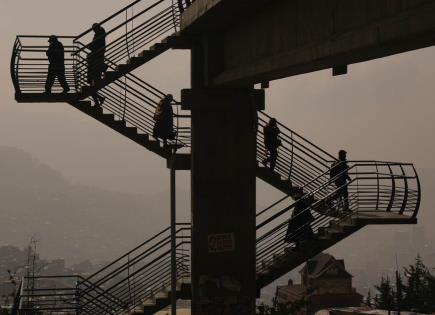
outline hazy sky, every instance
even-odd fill
[[[434,137],[435,125],[435,47],[388,58],[350,66],[348,76],[332,77],[329,70],[273,82],[267,92],[267,111],[291,128],[312,140],[320,146],[333,153],[342,148],[348,150],[350,159],[367,159],[390,160],[413,162],[419,167],[433,168],[435,154]],[[111,0],[72,1],[60,0],[0,0],[0,106],[0,145],[14,146],[23,149],[50,166],[61,171],[70,181],[122,191],[154,193],[168,188],[168,175],[164,161],[130,141],[65,104],[16,104],[13,98],[14,93],[9,75],[9,64],[11,49],[16,34],[78,34],[94,22],[102,19],[128,2]],[[137,74],[162,90],[178,95],[180,89],[189,87],[189,53],[184,51],[175,51],[167,53],[141,68]],[[183,177],[182,185],[188,185],[187,175]]]

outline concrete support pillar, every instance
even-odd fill
[[[192,283],[193,287],[192,310],[193,314],[254,314],[256,290],[255,281],[255,219],[256,185],[255,171],[256,165],[256,146],[257,110],[264,108],[264,92],[251,89],[194,89],[182,91],[182,105],[191,109],[192,119],[192,247]]]

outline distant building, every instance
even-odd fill
[[[306,264],[300,272],[301,278],[301,284],[293,284],[290,280],[287,286],[278,286],[276,290],[275,299],[275,303],[283,306],[287,306],[297,301],[304,300],[307,302],[307,308],[300,312],[305,313],[314,314],[316,311],[333,307],[343,307],[360,306],[363,300],[363,296],[357,292],[352,286],[352,276],[345,268],[344,260],[338,260],[328,254],[320,254],[312,259],[308,260]]]
[[[423,315],[418,313],[406,311],[400,311],[400,314],[396,311],[391,311],[379,309],[374,309],[367,307],[350,307],[348,308],[333,308],[325,310],[318,311],[315,315]]]

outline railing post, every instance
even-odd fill
[[[127,80],[127,76],[125,76],[124,79],[124,106],[123,110],[122,121],[125,121],[126,110],[127,104],[127,97],[128,89]]]
[[[288,180],[291,181],[292,177],[293,168],[294,152],[294,146],[293,133],[291,130],[290,134],[291,144],[291,152],[290,165],[288,177]]]
[[[390,200],[388,206],[386,210],[386,212],[391,212],[392,206],[393,206],[396,192],[396,186],[395,177],[394,173],[390,164],[388,164],[388,170],[389,168],[392,183],[390,184],[392,185],[391,190],[391,195]]]
[[[408,200],[409,187],[408,186],[408,179],[405,171],[402,165],[399,165],[402,172],[402,174],[404,182],[404,187],[403,200],[401,208],[399,214],[403,214],[406,208]]]

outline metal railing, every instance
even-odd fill
[[[153,299],[155,293],[170,292],[171,274],[171,242],[170,228],[166,228],[135,248],[104,267],[99,271],[86,278],[78,275],[56,276],[44,276],[24,277],[21,293],[18,296],[17,308],[19,312],[42,312],[47,311],[58,314],[116,314],[120,312],[131,310],[149,299]],[[190,224],[178,223],[176,229],[176,277],[179,285],[190,276]]]
[[[413,165],[404,163],[368,161],[351,161],[349,165],[348,174],[351,179],[345,184],[337,186],[337,179],[345,174],[338,174],[316,188],[304,194],[300,200],[294,201],[288,196],[281,199],[257,214],[256,270],[259,275],[267,270],[289,251],[296,250],[297,243],[308,238],[308,231],[314,240],[319,239],[326,230],[337,226],[342,223],[352,224],[353,220],[362,219],[384,220],[393,219],[411,220],[417,216],[421,198],[420,181]],[[76,281],[75,292],[72,284],[68,287],[62,285],[45,287],[38,285],[30,289],[25,287],[21,296],[21,309],[49,309],[61,312],[65,310],[76,310],[81,314],[118,314],[132,309],[136,306],[153,299],[156,293],[169,291],[171,278],[170,229],[167,228],[119,258],[96,273],[85,279],[78,277]],[[182,281],[190,276],[190,255],[191,229],[190,224],[177,224],[176,239],[176,260],[177,280]],[[344,210],[340,194],[347,187],[349,208]],[[291,214],[301,201],[304,206],[297,216]],[[311,187],[319,178],[323,178],[323,174],[317,178],[305,184],[304,188]],[[302,219],[308,215],[313,219],[308,220]],[[289,231],[289,225],[294,227]]]
[[[165,94],[161,91],[133,74],[127,74],[126,76],[111,83],[99,91],[99,95],[104,96],[106,100],[103,107],[107,113],[112,113],[119,120],[125,121],[128,126],[136,127],[139,133],[153,135],[154,118],[153,118],[156,106]],[[47,42],[49,36],[18,36],[14,45],[15,56],[11,62],[11,73],[16,90],[20,93],[44,93],[45,85],[49,64],[45,53],[48,47]],[[177,102],[173,102],[175,112],[174,119],[174,131],[177,137],[168,143],[185,148],[190,147],[190,116],[181,113]],[[65,64],[65,71],[68,84],[77,94],[85,79],[75,71],[77,61],[73,58],[67,58]],[[78,47],[77,42],[74,46],[65,45],[65,52],[71,52]],[[57,80],[52,91],[56,93],[63,91]],[[72,45],[73,37],[63,37],[59,40],[70,41]],[[110,68],[114,70],[115,64],[107,59]]]
[[[406,218],[412,219],[416,217],[419,209],[421,196],[419,178],[412,164],[388,162],[364,161],[349,162],[349,171],[350,181],[337,187],[337,179],[344,174],[339,174],[325,183],[321,183],[317,188],[307,192],[299,201],[294,201],[288,197],[284,197],[257,214],[257,272],[259,273],[267,269],[269,265],[275,261],[276,256],[283,255],[286,251],[295,249],[297,242],[307,237],[307,233],[313,233],[314,237],[330,226],[350,219],[361,218],[385,219],[392,218],[398,218],[397,215],[402,215]],[[343,199],[340,198],[345,188],[348,192],[349,209],[344,209]],[[295,217],[291,215],[298,203],[302,201],[305,209]],[[303,187],[313,186],[317,178]],[[298,227],[291,231],[287,230],[289,225]],[[307,217],[312,219],[304,222]]]
[[[12,80],[16,94],[35,93],[41,93],[45,92],[45,86],[48,73],[49,62],[46,53],[48,46],[49,35],[19,35],[15,41],[11,60],[10,71]],[[63,42],[65,53],[65,74],[66,80],[72,91],[76,85],[75,58],[70,55],[74,52],[75,47],[73,42],[75,37],[71,36],[58,36],[59,40]],[[62,89],[57,79],[52,89],[52,93],[60,93]]]
[[[94,52],[95,54],[101,53],[105,54],[106,63],[110,65],[126,64],[130,58],[147,49],[164,38],[178,31],[180,15],[178,6],[174,5],[172,0],[160,0],[151,2],[139,0],[132,3],[99,23],[106,31],[106,46]],[[97,70],[89,67],[88,62],[90,54],[90,46],[93,40],[93,33],[91,28],[74,38],[74,42],[77,48],[74,54],[76,61],[76,71],[79,78],[81,78],[78,85],[81,87],[89,85],[87,78],[89,73]]]
[[[149,48],[164,38],[177,32],[179,28],[180,18],[180,7],[171,0],[156,0],[152,2],[141,0],[137,0],[126,6],[114,14],[98,23],[106,30],[105,41],[106,45],[93,53],[99,54],[104,50],[106,63],[110,66],[116,66],[121,63],[125,63],[137,53]],[[21,35],[16,38],[13,48],[11,60],[10,71],[16,94],[44,92],[44,86],[48,71],[48,61],[46,55],[48,35]],[[73,87],[78,94],[83,86],[88,86],[88,71],[95,72],[97,69],[89,69],[90,46],[94,38],[92,27],[77,36],[58,36],[59,40],[65,45],[65,64],[67,81],[72,89]],[[56,83],[54,92],[61,92],[60,88]]]
[[[76,285],[81,277],[74,275],[69,276],[44,276],[24,277],[20,298],[20,303],[19,312],[28,313],[35,313],[48,311],[59,314],[75,314],[78,309]]]
[[[104,97],[105,101],[102,107],[106,112],[114,114],[116,118],[126,122],[127,126],[136,127],[141,134],[153,135],[153,129],[155,122],[153,117],[157,106],[160,101],[166,94],[133,74],[127,74],[124,78],[116,80],[99,91],[99,95]],[[176,145],[182,148],[182,150],[188,150],[191,145],[190,115],[182,112],[178,102],[174,101],[172,106],[174,110],[174,124],[173,129],[176,135],[174,139],[168,141],[168,144]]]
[[[170,291],[171,275],[171,242],[170,227],[162,231],[86,279],[87,282],[92,282],[100,291],[95,290],[84,283],[80,282],[77,287],[79,298],[79,308],[81,314],[90,314],[94,315],[110,313],[111,314],[130,310],[148,300],[153,298],[155,293]],[[182,282],[190,273],[190,224],[178,223],[176,229],[176,273],[178,282]]]
[[[313,181],[313,184],[306,188],[317,188],[320,182],[327,182],[329,179],[329,169],[336,158],[286,126],[278,122],[278,126],[280,130],[280,136],[281,144],[276,164],[274,171],[282,177],[280,178],[289,180],[289,185],[301,187],[308,183]],[[258,119],[257,154],[257,161],[260,165],[267,155],[267,151],[264,142],[264,128],[268,122],[272,117],[264,112],[259,112]]]

